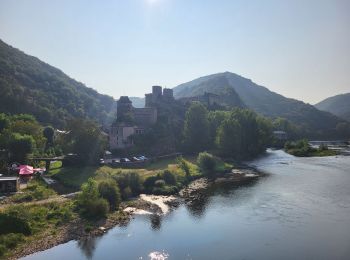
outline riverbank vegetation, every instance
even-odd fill
[[[50,236],[55,234],[57,228],[58,229],[66,223],[78,217],[73,210],[73,203],[69,201],[62,203],[52,202],[45,204],[38,205],[34,204],[28,205],[23,204],[10,206],[0,211],[0,257],[5,257],[12,254],[11,250],[18,249],[23,246],[26,246],[26,243],[32,242],[46,236]]]
[[[337,152],[333,150],[327,149],[329,148],[325,145],[321,145],[317,148],[315,148],[311,147],[308,141],[308,140],[305,139],[294,142],[288,142],[286,143],[284,148],[286,152],[292,155],[300,157],[315,157],[332,156],[337,155]]]
[[[228,111],[208,111],[205,106],[198,102],[194,102],[189,108],[186,113],[184,125],[183,142],[184,151],[191,153],[195,153],[202,152],[206,150],[212,151],[219,156],[236,160],[242,160],[251,158],[264,151],[272,140],[272,121],[266,118],[259,116],[251,110],[243,109],[235,109]]]

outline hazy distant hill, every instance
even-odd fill
[[[145,107],[145,98],[137,97],[130,97],[128,98],[132,101],[132,105],[137,108],[141,108]]]
[[[227,72],[224,73],[214,74],[196,79],[187,83],[182,84],[174,88],[174,94],[176,98],[189,97],[203,94],[205,92],[212,92],[217,93],[221,89],[231,88],[237,93],[239,98],[244,105],[263,115],[275,118],[276,117],[284,117],[297,124],[302,126],[312,134],[314,133],[333,134],[337,124],[343,120],[327,112],[320,111],[313,106],[294,99],[287,98],[271,91],[264,87],[258,85],[250,80],[233,73]]]
[[[340,117],[345,119],[350,122],[350,93],[346,93],[348,94],[335,95],[337,96],[330,97],[322,101],[315,105],[318,109],[329,112]]]
[[[72,79],[59,70],[45,63],[34,57],[27,55],[21,51],[10,46],[0,40],[0,112],[11,113],[29,113],[34,115],[40,122],[47,123],[51,123],[56,126],[61,127],[64,125],[67,119],[74,117],[90,118],[102,123],[106,122],[109,116],[114,115],[114,101],[112,97],[100,94],[94,90],[85,86],[85,85]]]

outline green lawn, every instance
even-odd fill
[[[145,178],[149,176],[155,175],[161,171],[167,169],[169,165],[172,166],[176,164],[176,158],[172,159],[168,159],[160,160],[151,164],[144,168],[136,169],[112,168],[107,166],[97,167],[70,167],[56,168],[56,166],[50,171],[49,176],[57,180],[64,185],[75,189],[79,189],[83,183],[87,181],[91,177],[95,178],[99,176],[104,174],[113,175],[121,173],[130,172],[137,172],[141,177]]]
[[[87,181],[90,177],[94,177],[96,176],[96,172],[99,167],[65,167],[56,169],[50,171],[49,176],[57,180],[62,184],[69,187],[77,189],[79,189],[83,183]]]

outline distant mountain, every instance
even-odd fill
[[[67,119],[76,117],[93,119],[100,123],[104,123],[110,120],[115,113],[115,103],[113,98],[109,96],[100,94],[96,91],[69,77],[60,70],[49,65],[32,56],[26,54],[21,51],[10,46],[0,40],[0,112],[15,114],[16,113],[27,113],[32,114],[41,122],[46,124],[50,123],[57,127],[61,127],[65,125]]]
[[[220,90],[232,89],[237,93],[238,97],[234,103],[239,99],[244,105],[262,115],[274,118],[279,117],[283,117],[298,125],[303,127],[311,136],[316,136],[320,134],[331,136],[335,134],[336,125],[343,120],[327,112],[321,111],[317,109],[313,106],[294,99],[287,98],[269,90],[265,87],[257,85],[249,79],[243,77],[233,73],[225,72],[202,77],[180,85],[174,88],[174,95],[176,99],[187,97],[202,95],[206,92],[220,93]]]
[[[329,112],[350,122],[350,93],[346,93],[348,94],[335,95],[337,96],[330,97],[316,104],[315,107],[319,109],[320,110]]]
[[[137,108],[141,108],[145,107],[145,98],[137,97],[130,97],[128,98],[132,101],[132,105]]]

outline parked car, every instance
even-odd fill
[[[139,159],[143,161],[147,161],[148,159],[148,158],[142,155],[138,156]]]
[[[143,160],[137,157],[133,157],[129,159],[133,162],[138,162]]]
[[[120,161],[122,163],[127,163],[131,161],[127,158],[121,158]]]

